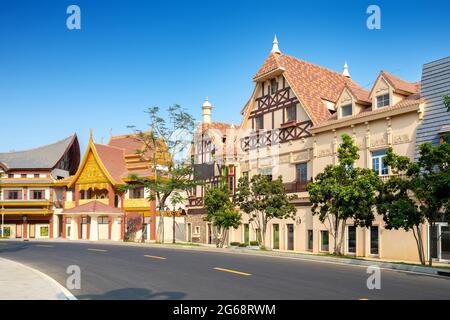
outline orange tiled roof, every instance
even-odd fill
[[[393,110],[405,108],[414,105],[418,105],[424,101],[424,98],[421,98],[419,94],[413,94],[400,101],[396,104],[391,106],[380,108],[373,110],[372,111],[372,107],[368,107],[361,112],[355,115],[346,117],[345,118],[337,119],[337,113],[333,114],[328,120],[324,122],[319,125],[313,127],[313,129],[324,127],[329,125],[341,123],[346,122],[350,120],[357,119],[376,114],[387,112]]]
[[[63,210],[62,213],[123,213],[122,209],[115,208],[105,204],[99,201],[94,200],[85,204],[72,208]]]
[[[355,90],[359,96],[363,95],[361,90],[362,88],[353,81],[337,72],[331,70],[284,54],[271,53],[255,76],[254,81],[264,75],[277,69],[284,70],[283,74],[294,92],[306,110],[314,124],[319,124],[329,118],[330,114],[323,100],[336,102],[345,85],[347,85]]]
[[[125,154],[124,149],[112,146],[100,144],[95,144],[96,151],[100,158],[103,164],[108,172],[115,181],[117,183],[123,183],[122,179],[122,175],[127,171],[125,160]]]
[[[404,80],[398,77],[383,70],[382,69],[381,74],[393,87],[395,92],[396,91],[402,91],[410,94],[419,93],[420,91],[420,82],[412,83]]]

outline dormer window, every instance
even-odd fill
[[[351,116],[352,114],[352,104],[348,104],[341,107],[341,115],[342,117]]]
[[[389,94],[385,94],[383,95],[377,96],[377,108],[386,107],[384,106],[389,106],[390,103]]]
[[[276,79],[272,79],[271,82],[271,94],[275,94],[278,90],[278,83]]]

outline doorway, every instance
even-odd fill
[[[273,224],[273,249],[278,249],[280,248],[279,229],[279,224]]]
[[[433,246],[432,258],[439,261],[450,262],[450,227],[448,223],[437,223],[434,228],[434,235],[432,240]]]
[[[244,243],[248,245],[249,245],[250,241],[249,230],[249,224],[245,224],[243,225],[244,227]]]
[[[287,224],[287,250],[294,250],[294,225],[292,224]]]

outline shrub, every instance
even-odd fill
[[[245,243],[241,243],[237,246],[242,247],[247,247],[247,244]]]
[[[259,242],[257,241],[250,241],[250,245],[253,246],[259,246]]]
[[[238,246],[241,244],[238,242],[232,242],[231,241],[230,246]]]

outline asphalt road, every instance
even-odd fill
[[[78,265],[81,270],[81,289],[70,291],[79,299],[253,299],[442,299],[450,299],[450,279],[397,271],[381,270],[381,289],[369,290],[366,284],[368,276],[364,267],[330,264],[320,262],[236,254],[218,253],[193,250],[110,244],[38,241],[26,242],[1,241],[0,246],[0,256],[31,266],[47,274],[65,286],[68,275],[65,271],[69,265]]]

